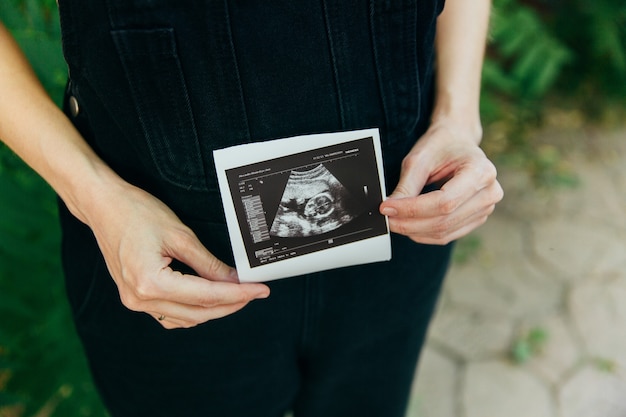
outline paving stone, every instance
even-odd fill
[[[610,213],[620,216],[611,219],[603,218],[607,223],[626,225],[626,217],[620,215],[626,203],[626,174],[626,153],[623,149],[626,142],[626,131],[618,131],[613,138],[604,139],[606,135],[590,140],[589,133],[582,131],[567,130],[559,131],[551,129],[538,135],[533,139],[539,148],[542,143],[547,143],[559,152],[564,165],[569,167],[580,183],[576,186],[570,187],[564,185],[549,188],[537,186],[530,177],[529,173],[520,168],[500,167],[498,178],[505,191],[505,197],[498,207],[523,219],[549,219],[578,214],[601,218],[602,214]],[[615,192],[616,187],[622,192]],[[598,148],[597,143],[603,143]]]
[[[553,417],[554,406],[548,387],[543,385],[540,381],[519,367],[503,361],[491,361],[482,363],[472,363],[467,366],[464,382],[464,391],[462,397],[466,417]]]
[[[596,148],[598,154],[603,155],[607,153],[616,153],[626,158],[626,130],[623,125],[617,126],[609,127],[602,126],[589,131],[592,143]]]
[[[581,349],[577,344],[577,339],[574,337],[570,328],[571,324],[560,314],[545,319],[528,327],[529,329],[534,328],[539,328],[545,331],[547,336],[547,340],[538,353],[532,356],[525,366],[543,379],[553,384],[556,384],[563,380],[568,373],[579,363],[582,357]]]
[[[505,198],[487,223],[475,233],[482,245],[467,263],[452,265],[420,366],[420,375],[414,387],[411,417],[626,417],[626,258],[626,130],[599,133],[580,128],[581,132],[562,132],[556,140],[563,157],[581,177],[581,184],[578,188],[549,190],[534,187],[529,176],[522,171],[500,166],[499,177],[505,191]],[[523,365],[517,366],[500,359],[516,335],[512,330],[521,324],[526,328],[540,327],[546,331],[548,338],[542,350]],[[551,143],[556,132],[549,132],[537,143]]]
[[[456,413],[456,403],[459,393],[457,392],[458,370],[454,362],[449,358],[432,348],[427,347],[422,354],[415,383],[412,390],[412,394],[407,417],[458,417]]]
[[[559,403],[562,417],[626,417],[626,382],[623,376],[613,373],[600,370],[590,365],[583,368],[564,384],[559,393]]]
[[[557,211],[561,217],[567,216],[569,223],[558,219],[548,224],[541,222],[534,228],[538,252],[546,255],[551,260],[566,268],[570,277],[581,277],[580,271],[588,271],[589,267],[594,265],[595,259],[616,248],[622,252],[621,260],[626,257],[626,250],[622,250],[626,241],[626,153],[622,150],[619,155],[616,150],[612,158],[605,156],[591,160],[579,160],[578,164],[582,182],[581,186],[570,190],[563,190],[556,193]],[[569,245],[563,244],[570,241]]]
[[[593,161],[596,169],[602,171],[607,174],[608,179],[607,184],[613,187],[613,192],[608,193],[607,197],[613,198],[615,202],[615,208],[611,211],[617,215],[610,217],[604,217],[612,226],[619,227],[623,230],[626,228],[626,130],[622,129],[606,132],[599,132],[594,136],[594,141],[599,149],[600,157]],[[597,184],[589,182],[595,187]]]
[[[615,362],[626,370],[626,276],[615,276],[599,277],[595,280],[583,283],[575,287],[569,297],[569,307],[572,318],[580,335],[584,341],[587,351],[592,357]]]
[[[519,219],[528,219],[551,218],[558,216],[558,211],[549,208],[555,205],[554,193],[547,190],[537,188],[533,183],[529,173],[522,169],[508,168],[499,170],[498,175],[498,179],[504,191],[504,199],[496,206],[496,214],[503,213]]]
[[[552,221],[541,221],[531,224],[534,232],[534,243],[536,254],[555,269],[561,271],[560,275],[567,281],[574,281],[582,279],[588,275],[594,264],[594,260],[599,257],[613,245],[621,244],[621,239],[615,236],[612,229],[590,222],[577,222],[550,220]]]
[[[562,282],[552,275],[538,268],[525,256],[524,225],[520,223],[513,223],[499,215],[489,220],[476,234],[481,241],[482,246],[475,258],[462,265],[454,265],[449,273],[446,288],[447,294],[453,304],[465,306],[482,313],[515,318],[542,315],[557,308],[561,300]]]
[[[513,330],[511,320],[491,314],[487,315],[460,308],[447,308],[438,313],[432,324],[430,332],[430,338],[453,352],[465,360],[484,359],[496,355],[501,355],[509,349]]]
[[[626,211],[626,187],[626,151],[610,166],[610,179],[614,187],[614,195],[623,211],[622,212]],[[616,220],[623,228],[626,221],[626,216],[622,216]]]
[[[591,276],[626,276],[626,235],[622,238],[612,239],[612,244],[604,251],[598,255],[598,257],[593,260],[593,266],[590,272]]]
[[[616,186],[613,176],[613,162],[591,162],[577,157],[573,163],[577,166],[576,171],[580,173],[580,184],[576,187],[569,189],[554,190],[555,209],[559,216],[565,216],[577,224],[581,221],[592,220],[600,224],[624,227],[626,223],[626,208],[623,197],[626,189],[616,193]],[[620,162],[626,165],[626,158]]]

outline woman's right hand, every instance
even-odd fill
[[[251,283],[240,284],[235,270],[218,259],[204,247],[192,231],[162,202],[150,194],[127,183],[117,181],[116,185],[99,194],[85,215],[86,222],[94,232],[110,273],[118,287],[122,303],[129,309],[148,313],[167,329],[189,327],[236,312],[252,300],[269,296],[269,289],[265,284]],[[170,264],[175,258],[193,269],[198,275],[191,275],[172,270]]]

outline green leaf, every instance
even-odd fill
[[[0,410],[1,412],[3,407],[15,406],[20,404],[23,402],[24,398],[18,395],[8,392],[0,390]],[[1,416],[5,414],[0,414]]]
[[[530,330],[530,331],[527,337],[529,343],[532,348],[532,350],[536,352],[537,350],[542,349],[544,344],[548,341],[548,333],[542,328],[534,328]]]
[[[591,27],[592,33],[597,35],[593,37],[594,47],[594,55],[600,59],[604,58],[617,70],[621,72],[626,71],[626,44],[624,43],[623,36],[618,25],[618,22],[613,19],[608,19],[599,17],[593,20]]]
[[[529,345],[526,340],[521,340],[514,344],[512,352],[513,359],[516,363],[521,364],[525,363],[532,357],[532,353]]]
[[[28,27],[28,22],[25,15],[19,7],[17,2],[13,0],[3,0],[0,9],[0,19],[6,27],[10,29]]]

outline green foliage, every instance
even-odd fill
[[[55,416],[60,417],[101,416],[105,414],[93,387],[80,344],[75,333],[65,295],[59,255],[60,232],[58,226],[55,195],[49,187],[7,148],[0,145],[0,318],[0,415],[23,416]],[[61,54],[60,33],[55,1],[18,0],[3,0],[0,6],[0,18],[12,32],[32,63],[44,86],[57,103],[61,102],[66,76],[65,65]]]
[[[523,116],[532,115],[522,121],[526,123],[539,119],[546,108],[545,99],[548,94],[567,96],[586,108],[590,113],[606,104],[605,100],[616,100],[609,105],[626,105],[626,1],[596,0],[592,2],[584,0],[494,0],[489,43],[483,74],[483,114],[488,122],[500,119],[506,111],[517,111]],[[512,104],[512,108],[507,106],[502,104]]]
[[[626,2],[619,0],[595,0],[591,2],[584,0],[571,0],[567,2],[562,2],[550,9],[547,17],[551,20],[553,30],[561,36],[564,42],[574,53],[574,65],[565,72],[559,88],[564,90],[581,88],[585,95],[586,100],[596,103],[604,96],[620,99],[623,104],[626,93]]]
[[[548,333],[542,328],[538,327],[531,329],[516,340],[513,345],[511,351],[511,356],[515,363],[519,364],[523,364],[530,360],[533,357],[541,353],[541,352],[548,340]]]
[[[481,100],[481,109],[485,126],[485,147],[489,154],[500,163],[513,163],[527,170],[539,186],[575,186],[578,181],[572,169],[564,160],[561,148],[531,142],[532,133],[545,122],[555,105],[578,109],[586,119],[598,119],[606,114],[608,108],[621,108],[622,113],[626,111],[626,2],[609,0],[494,0],[489,43],[483,74],[483,94]]]
[[[62,55],[60,26],[56,4],[54,0],[3,0],[0,9],[0,19],[11,32],[20,46],[26,54],[37,75],[48,92],[56,103],[61,104],[65,83],[67,79],[67,69]]]
[[[564,44],[551,33],[533,10],[513,0],[500,0],[495,2],[491,23],[491,35],[494,41],[491,53],[485,63],[485,88],[499,91],[509,96],[519,99],[533,99],[547,92],[552,85],[563,68],[572,58],[572,53]]]
[[[481,248],[483,243],[480,237],[474,234],[470,234],[460,239],[456,242],[455,247],[453,254],[453,262],[456,264],[461,265],[466,263],[473,259]]]
[[[102,408],[92,386],[80,344],[76,337],[65,297],[59,255],[59,244],[60,234],[56,217],[55,196],[45,183],[5,150],[0,155],[0,206],[3,212],[0,221],[0,315],[3,319],[0,331],[0,375],[6,375],[5,390],[0,383],[0,406],[19,402],[24,410],[24,416],[33,414],[47,405],[49,415],[65,416],[103,415]]]
[[[596,369],[602,372],[609,373],[616,373],[619,368],[618,363],[614,360],[600,357],[592,358],[592,362]]]

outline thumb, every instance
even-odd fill
[[[410,164],[405,161],[405,162],[401,171],[399,180],[393,192],[389,195],[388,199],[392,200],[418,196],[421,192],[428,178],[428,172],[424,167],[416,166],[416,164]]]
[[[204,246],[195,235],[189,230],[176,238],[172,243],[168,245],[168,256],[176,259],[184,263],[198,273],[200,277],[214,281],[234,282],[238,283],[239,281],[236,270],[223,262],[216,257],[208,250]]]

